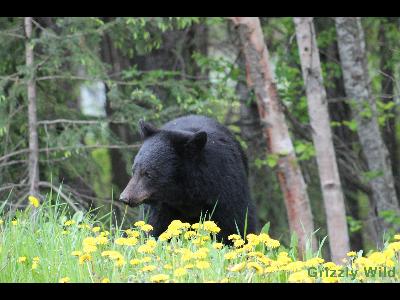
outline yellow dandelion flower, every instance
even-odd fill
[[[259,264],[256,262],[251,262],[247,263],[247,265],[248,270],[249,269],[253,269],[257,271],[256,272],[260,274],[263,273],[263,267]]]
[[[153,282],[164,282],[168,280],[169,278],[169,276],[165,274],[157,274],[159,275],[155,275],[150,278],[150,281]]]
[[[102,279],[101,282],[102,283],[110,283],[110,282],[109,278],[106,277]]]
[[[183,223],[182,223],[181,227],[186,230],[190,228],[191,228],[191,224],[190,224],[186,222],[185,222]]]
[[[1,226],[4,222],[1,218],[0,220],[0,224]]]
[[[212,232],[213,233],[219,233],[221,229],[212,221],[205,221],[203,225],[205,230],[208,231]]]
[[[271,237],[267,234],[265,233],[261,233],[258,235],[258,239],[262,242],[265,242],[269,240],[270,238]]]
[[[196,264],[196,268],[201,269],[206,269],[210,268],[210,263],[207,261],[198,261]]]
[[[111,251],[110,255],[109,256],[110,259],[115,260],[120,260],[124,258],[122,254],[120,252],[116,251]]]
[[[174,276],[177,277],[181,277],[187,274],[188,273],[186,268],[177,268],[174,272]]]
[[[82,255],[82,251],[75,251],[71,252],[72,257],[73,256],[77,256],[78,257]]]
[[[233,266],[229,269],[229,271],[234,272],[239,272],[244,269],[244,268],[246,264],[245,262],[241,262],[243,263],[239,263]]]
[[[91,226],[87,224],[83,223],[79,224],[77,227],[80,229],[91,229]]]
[[[335,263],[331,262],[327,262],[323,264],[323,266],[329,269],[334,269],[338,267]]]
[[[146,223],[143,221],[138,221],[134,223],[134,226],[137,227],[141,227],[145,225]]]
[[[125,230],[125,231],[129,238],[130,237],[134,237],[136,238],[140,236],[140,233],[138,231],[130,229],[129,229]]]
[[[91,261],[91,257],[92,258],[90,254],[84,254],[80,256],[79,257],[79,264],[83,264],[88,261]]]
[[[141,260],[137,259],[131,259],[129,262],[130,264],[134,266],[137,265],[141,263]]]
[[[110,250],[105,250],[107,251],[103,251],[101,254],[102,257],[109,257],[112,251]]]
[[[232,251],[230,252],[229,252],[224,255],[224,259],[228,260],[235,259],[237,257],[237,253],[233,251]]]
[[[167,241],[172,238],[172,236],[170,232],[166,231],[164,232],[159,236],[159,240],[163,241]]]
[[[193,237],[196,236],[196,232],[194,231],[187,231],[186,233],[185,231],[184,238],[188,240]]]
[[[232,234],[228,236],[228,240],[237,240],[241,239],[241,236],[237,234]]]
[[[27,257],[23,256],[22,256],[20,257],[19,257],[17,261],[19,262],[17,263],[25,263],[27,261]]]
[[[154,252],[154,248],[149,246],[145,244],[140,246],[139,245],[138,252],[141,253],[152,253]]]
[[[390,243],[387,248],[388,249],[389,249],[396,252],[400,251],[400,242],[392,242],[394,243]]]
[[[36,270],[38,267],[40,260],[41,259],[37,256],[35,257],[33,257],[32,261],[32,265],[31,269],[34,270]]]
[[[40,201],[38,200],[39,199],[33,196],[31,194],[28,198],[30,204],[36,208],[39,207],[40,203]]]
[[[96,239],[96,244],[99,245],[106,245],[108,242],[108,238],[104,236],[99,235]]]
[[[353,257],[357,255],[358,254],[354,251],[351,251],[347,253],[348,258],[349,257]]]
[[[218,250],[223,248],[223,244],[221,243],[214,243],[212,246],[213,248]]]
[[[165,269],[173,269],[173,266],[170,264],[166,264],[162,267]]]
[[[325,273],[326,272],[323,272],[322,281],[324,283],[336,283],[338,282],[338,278],[333,276],[329,276],[327,277]]]
[[[75,224],[76,222],[73,220],[69,220],[64,222],[64,226],[71,226]]]
[[[92,228],[92,232],[97,233],[95,232],[99,232],[101,228],[98,226]]]
[[[130,237],[126,239],[125,244],[127,246],[133,246],[137,244],[138,243],[138,239],[134,237]]]
[[[100,236],[106,237],[110,234],[109,231],[105,230],[101,232],[100,231]]]
[[[11,222],[13,226],[19,225],[18,224],[18,220],[12,220]]]
[[[68,230],[64,230],[60,233],[63,235],[67,235],[71,232]]]
[[[38,266],[39,263],[37,262],[33,262],[31,268],[32,270],[36,270]]]
[[[244,245],[245,244],[244,240],[240,239],[238,239],[234,241],[234,247],[238,248]]]
[[[144,266],[141,270],[144,272],[150,272],[155,270],[156,268],[156,266],[152,265],[146,265],[148,266]]]
[[[168,226],[168,230],[174,230],[183,228],[187,228],[186,224],[188,224],[188,223],[183,223],[179,220],[173,220]],[[189,224],[189,228],[190,228],[190,224]]]
[[[118,257],[115,261],[115,266],[120,267],[124,266],[126,263],[125,259],[122,257]]]
[[[147,241],[146,244],[151,247],[155,247],[157,244],[157,242],[155,240],[151,239]]]
[[[59,282],[60,283],[69,283],[70,282],[70,278],[68,277],[64,277],[60,279]]]
[[[193,253],[188,249],[181,249],[181,260],[183,261],[187,261],[193,258]]]
[[[148,232],[153,230],[153,226],[149,224],[144,224],[146,225],[141,226],[141,230],[145,232]]]
[[[311,283],[313,282],[312,278],[309,277],[307,271],[303,270],[303,271],[296,272],[291,274],[288,279],[288,282],[293,283]]]
[[[261,252],[257,251],[252,251],[248,253],[247,256],[250,257],[261,257],[265,255]]]
[[[295,272],[299,271],[305,267],[305,263],[302,261],[294,261],[290,263],[284,268],[284,269],[291,272]]]
[[[260,256],[262,257],[257,257],[257,260],[264,264],[264,265],[268,266],[272,264],[273,260],[265,256]]]
[[[280,246],[280,242],[278,240],[270,239],[266,241],[264,241],[264,243],[265,245],[270,248],[278,248]]]
[[[121,238],[117,238],[114,242],[116,243],[114,244],[121,245],[125,245],[126,238],[120,237]]]
[[[143,257],[141,260],[142,263],[147,263],[151,261],[153,259],[149,256],[145,256],[147,257]]]
[[[199,223],[195,223],[191,225],[191,228],[194,229],[199,229],[200,225]]]
[[[318,266],[320,264],[324,263],[324,259],[317,257],[315,257],[308,260],[304,262],[306,263],[304,263],[306,267],[311,267]]]
[[[248,234],[246,237],[247,240],[249,244],[256,246],[257,245],[260,243],[259,237],[257,235],[253,234]]]
[[[385,264],[386,260],[386,259],[385,255],[381,252],[374,252],[368,256],[368,259],[372,262],[379,265]]]
[[[96,246],[97,242],[97,238],[93,237],[86,237],[82,242],[83,246]]]
[[[88,244],[86,245],[84,245],[83,248],[83,252],[88,253],[92,253],[96,251],[97,251],[97,246]]]

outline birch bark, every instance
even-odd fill
[[[277,167],[277,174],[284,197],[289,221],[289,225],[291,232],[295,232],[299,239],[299,247],[300,251],[304,251],[308,240],[314,249],[315,247],[315,240],[312,234],[314,230],[313,218],[310,205],[305,182],[298,163],[296,157],[293,145],[278,96],[276,85],[273,78],[269,58],[269,54],[264,40],[259,18],[255,17],[232,17],[233,22],[237,25],[246,61],[247,81],[250,88],[254,89],[256,95],[259,114],[263,129],[263,133],[266,139],[269,153],[279,156]]]
[[[295,17],[294,21],[296,29],[296,34],[300,57],[303,77],[305,84],[308,103],[308,110],[312,132],[313,141],[316,151],[316,155],[325,210],[326,214],[330,249],[331,253],[332,261],[337,264],[341,264],[343,259],[350,250],[345,208],[344,200],[332,138],[326,93],[323,83],[321,66],[313,21],[312,17]]]
[[[26,50],[26,65],[29,70],[29,77],[27,81],[28,110],[29,143],[29,160],[28,164],[29,172],[29,193],[34,196],[38,197],[39,189],[39,149],[38,144],[37,121],[37,108],[36,89],[34,65],[34,57],[33,44],[31,43],[32,33],[32,17],[24,17],[24,25],[26,36],[26,41],[25,46]]]
[[[383,141],[379,128],[377,117],[377,109],[375,100],[371,92],[370,79],[368,75],[367,61],[364,36],[360,17],[337,17],[335,20],[340,58],[341,62],[346,93],[347,97],[353,102],[352,108],[352,112],[357,124],[357,130],[363,152],[367,161],[369,171],[376,175],[369,181],[372,191],[372,207],[371,216],[375,226],[379,239],[377,239],[378,246],[382,246],[382,233],[389,228],[390,224],[386,223],[378,214],[384,211],[390,210],[399,214],[400,211],[395,191],[391,164],[387,149]]]

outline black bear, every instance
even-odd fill
[[[139,131],[144,142],[134,160],[132,171],[132,177],[119,199],[132,207],[144,203],[149,208],[148,222],[154,227],[152,234],[157,237],[166,230],[172,220],[178,219],[184,222],[194,223],[199,222],[201,216],[208,216],[222,229],[217,238],[227,241],[227,237],[239,231],[243,235],[246,226],[246,233],[256,233],[257,229],[256,212],[250,196],[247,177],[248,173],[247,164],[247,159],[240,145],[228,129],[211,118],[197,115],[189,115],[172,120],[159,129],[143,121],[139,121]],[[247,216],[247,226],[244,225]]]

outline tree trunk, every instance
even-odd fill
[[[326,215],[332,261],[338,264],[342,263],[342,260],[350,250],[345,208],[343,194],[336,159],[333,143],[325,88],[324,87],[321,67],[313,20],[311,17],[296,17],[294,20],[302,70],[308,102],[308,109],[313,140],[316,151],[316,155]]]
[[[258,208],[258,216],[260,223],[264,224],[270,222],[271,225],[269,231],[273,235],[279,236],[282,232],[282,228],[288,231],[288,221],[286,217],[282,217],[286,212],[282,195],[280,193],[277,180],[272,169],[266,165],[258,166],[255,163],[256,159],[265,159],[266,140],[263,137],[263,132],[258,111],[257,103],[250,90],[247,85],[245,76],[246,64],[243,52],[239,50],[237,59],[236,59],[238,67],[244,74],[239,77],[236,87],[236,92],[240,102],[240,118],[238,124],[240,128],[240,135],[247,146],[245,150],[248,160],[248,181],[253,200]],[[234,27],[234,23],[229,23],[229,28],[230,42],[238,49],[240,49],[240,38],[237,31]]]
[[[379,51],[381,55],[380,60],[380,69],[382,73],[381,88],[382,99],[385,104],[394,102],[394,62],[392,62],[392,50],[390,47],[390,39],[386,36],[385,29],[389,23],[396,24],[398,18],[388,17],[389,18],[384,18],[386,22],[381,22],[379,30]],[[399,147],[396,135],[396,116],[397,118],[396,106],[395,105],[387,112],[393,115],[386,120],[383,130],[383,139],[388,149],[392,166],[392,170],[394,179],[397,198],[400,199],[400,170]]]
[[[238,25],[238,29],[242,44],[246,60],[247,79],[249,87],[254,89],[255,91],[260,119],[263,126],[263,131],[270,153],[279,156],[277,167],[277,174],[284,197],[291,231],[295,233],[299,239],[299,249],[303,254],[308,239],[312,240],[311,245],[315,248],[315,240],[312,234],[314,230],[313,219],[310,205],[305,183],[298,163],[296,157],[293,146],[279,100],[275,83],[273,80],[269,58],[268,50],[265,44],[259,19],[255,17],[232,17],[233,22]]]
[[[354,102],[352,109],[353,115],[357,123],[357,130],[362,148],[367,161],[368,167],[373,177],[370,181],[373,197],[372,207],[375,215],[374,224],[377,232],[380,237],[391,226],[379,216],[379,213],[389,210],[399,213],[399,207],[394,186],[391,164],[387,149],[380,133],[377,118],[377,111],[376,104],[371,92],[370,81],[368,74],[364,35],[359,17],[337,17],[335,19],[339,51],[343,74],[346,93],[347,97]],[[382,238],[377,241],[379,246],[382,246]]]
[[[37,108],[36,89],[34,65],[34,58],[33,45],[31,44],[32,32],[32,17],[25,17],[24,20],[26,39],[25,45],[26,49],[26,65],[29,70],[29,77],[27,83],[28,107],[29,138],[29,162],[28,166],[29,170],[29,193],[34,196],[39,197],[39,164],[38,166],[39,158],[38,138],[37,127]]]
[[[359,180],[347,171],[347,163],[350,159],[356,161],[357,157],[353,157],[354,149],[353,145],[359,141],[357,135],[347,126],[335,126],[332,130],[333,135],[337,137],[344,144],[339,151],[335,148],[338,165],[345,201],[346,212],[356,220],[360,220],[361,216],[358,200],[358,191],[363,191],[353,184],[352,180]],[[325,82],[330,82],[331,84],[325,86],[328,99],[344,99],[346,94],[344,87],[342,75],[335,76],[334,72],[327,72]],[[343,121],[351,121],[351,113],[349,105],[346,101],[333,101],[327,104],[331,120],[343,124]],[[340,64],[340,60],[337,46],[337,42],[335,38],[326,48],[320,48],[320,57],[322,63],[331,63]],[[363,249],[363,237],[362,230],[350,233],[350,249]],[[329,30],[331,26],[335,26],[334,21],[321,17],[318,21],[314,18],[314,24],[316,28],[316,33],[318,36],[318,25],[322,26],[326,24]],[[358,173],[355,169],[352,173]]]

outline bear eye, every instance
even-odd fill
[[[147,178],[151,179],[152,177],[149,172],[145,171],[143,175]]]

